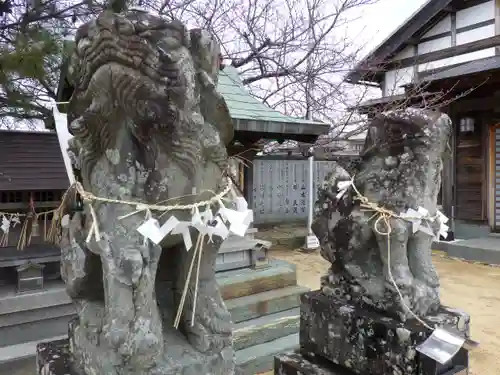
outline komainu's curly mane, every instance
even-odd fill
[[[197,57],[190,53],[191,43],[190,33],[183,24],[177,21],[168,22],[145,13],[129,13],[118,15],[105,13],[79,30],[76,39],[76,48],[70,64],[70,80],[75,84],[75,91],[70,103],[70,132],[78,138],[84,139],[80,163],[83,175],[88,178],[95,163],[111,146],[120,130],[117,123],[110,123],[103,119],[118,106],[123,112],[124,123],[130,123],[128,131],[140,144],[148,146],[151,154],[145,162],[147,169],[154,168],[154,159],[161,149],[169,149],[187,174],[191,174],[196,168],[202,148],[204,121],[201,113],[188,114],[199,105],[201,90],[196,90],[198,71],[211,65],[204,55],[213,51],[201,51]],[[213,124],[219,127],[213,132],[229,128],[232,139],[232,124],[224,118],[223,125]],[[204,116],[221,112],[211,108]],[[217,77],[218,71],[211,73]],[[224,116],[230,118],[228,111]],[[224,107],[225,102],[219,98]]]

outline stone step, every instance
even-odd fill
[[[295,285],[279,289],[268,291],[247,296],[233,299],[226,301],[226,305],[231,314],[233,322],[237,323],[279,312],[291,309],[300,306],[300,296],[310,290],[304,287]]]
[[[63,287],[55,286],[43,291],[29,294],[15,295],[0,300],[0,347],[5,347],[34,341],[67,334],[68,328],[68,322],[74,317],[75,309]]]
[[[5,297],[0,296],[0,347],[25,343],[66,334],[68,321],[74,317],[75,309],[66,293],[63,283],[49,284],[43,291],[20,295],[13,294]],[[294,266],[281,261],[272,261],[269,268],[257,270],[245,269],[217,273],[216,278],[221,287],[222,294],[225,299],[243,297],[253,293],[258,293],[294,285],[296,284],[296,272]]]
[[[246,375],[253,375],[272,370],[274,366],[274,355],[281,354],[288,352],[293,351],[299,348],[299,333],[294,333],[274,340],[253,346],[237,351],[235,355],[236,363],[240,370],[239,374]]]
[[[274,260],[270,262],[270,267],[265,269],[255,270],[247,268],[222,272],[217,273],[216,278],[221,290],[222,297],[226,300],[247,296],[254,294],[296,285],[297,279],[295,266],[286,262]]]
[[[62,315],[56,317],[44,319],[42,318],[36,321],[0,328],[0,340],[1,344],[0,349],[29,342],[40,341],[44,341],[51,337],[67,335],[69,322],[75,315]]]
[[[267,342],[292,334],[299,332],[300,308],[294,308],[292,309],[237,323],[233,326],[233,344],[235,350],[240,350]]]
[[[287,262],[272,260],[269,268],[257,270],[247,269],[220,272],[216,276],[227,305],[233,316],[233,320],[238,328],[257,326],[240,331],[239,336],[239,348],[264,342],[265,338],[275,339],[280,329],[284,329],[282,336],[288,333],[285,328],[286,322],[271,323],[269,318],[265,319],[265,315],[277,313],[298,307],[300,294],[308,290],[296,286],[297,279],[295,267]],[[74,308],[69,298],[64,291],[64,285],[51,286],[45,291],[34,293],[30,295],[14,295],[10,304],[2,303],[7,299],[1,300],[0,317],[0,349],[7,346],[37,341],[43,341],[55,336],[66,335],[68,322],[74,315]],[[246,325],[238,323],[264,317]]]

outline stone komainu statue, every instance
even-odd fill
[[[194,187],[199,194],[199,201],[211,197],[200,193],[221,191],[228,164],[227,145],[233,136],[232,122],[225,101],[216,90],[220,56],[219,46],[211,35],[202,30],[188,30],[178,21],[169,22],[141,11],[131,11],[121,14],[105,13],[79,28],[76,38],[76,47],[70,61],[68,80],[75,86],[68,110],[68,127],[73,136],[69,149],[75,154],[83,188],[96,196],[121,200],[156,203],[191,194]],[[185,250],[181,235],[167,237],[159,247],[145,240],[136,230],[144,220],[144,213],[126,216],[137,209],[126,205],[94,202],[101,238],[85,242],[92,221],[86,204],[84,212],[74,214],[68,227],[62,229],[62,275],[70,295],[78,306],[78,318],[70,327],[71,350],[75,360],[87,374],[232,374],[234,370],[230,318],[215,280],[214,265],[221,240],[216,237],[204,247],[197,297],[194,301],[194,276],[191,282],[178,332],[172,325],[193,253]],[[190,212],[178,211],[172,213],[180,220],[189,220]],[[194,199],[187,197],[181,203],[192,203]],[[160,218],[160,224],[168,219],[168,214]],[[191,320],[194,303],[197,312]],[[169,205],[181,200],[170,200]]]
[[[316,214],[312,229],[320,240],[322,256],[333,264],[328,273],[322,280],[322,291],[347,300],[370,305],[382,311],[390,312],[404,320],[412,316],[404,305],[394,286],[393,279],[404,297],[404,303],[416,314],[422,316],[436,312],[440,305],[438,276],[432,263],[431,246],[434,239],[430,232],[437,234],[440,226],[439,218],[431,222],[422,223],[430,228],[429,233],[412,230],[412,222],[395,217],[389,218],[387,223],[383,220],[376,221],[376,212],[362,208],[353,188],[338,198],[338,181],[349,181],[354,175],[354,185],[367,200],[397,214],[423,207],[433,216],[437,213],[437,199],[441,184],[442,159],[451,129],[451,122],[448,116],[434,111],[409,108],[405,110],[383,113],[374,118],[368,128],[368,133],[360,161],[351,174],[339,166],[326,179],[319,191],[315,209]],[[382,234],[388,230],[387,224],[392,228],[389,236]]]

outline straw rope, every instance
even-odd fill
[[[160,204],[190,196],[195,196],[195,194],[173,197],[156,204],[151,204],[135,201],[114,199],[103,197],[99,197],[85,190],[80,182],[75,183],[64,193],[60,204],[57,208],[41,212],[20,213],[4,212],[0,211],[0,218],[6,218],[12,226],[20,223],[22,218],[27,218],[33,215],[33,221],[38,223],[38,219],[44,217],[44,240],[48,242],[56,242],[58,229],[62,219],[66,205],[69,199],[75,198],[78,193],[83,201],[88,205],[92,221],[91,228],[87,237],[87,242],[94,236],[97,241],[100,237],[97,215],[92,203],[97,202],[126,205],[138,208],[134,211],[118,218],[120,220],[144,211],[153,211],[162,212],[161,216],[170,211],[181,210],[191,210],[195,208],[205,207],[222,201],[227,194],[231,192],[232,187],[232,183],[229,178],[225,178],[225,184],[223,189],[218,193],[209,190],[205,190],[213,194],[212,198],[190,204],[178,204],[170,205]],[[17,246],[19,251],[31,243],[32,231],[28,230],[29,224],[29,220],[24,220]],[[8,246],[8,243],[10,230],[6,230],[0,238],[0,246]],[[49,227],[48,225],[48,217],[51,213],[53,216]]]

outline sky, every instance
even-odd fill
[[[349,39],[360,43],[357,47],[363,47],[363,53],[358,57],[363,57],[369,54],[413,15],[427,0],[378,0],[375,4],[355,9],[355,13],[348,17],[355,20],[350,22],[347,27]],[[363,100],[379,97],[382,94],[380,90],[375,89],[363,94]],[[359,125],[352,125],[342,126],[343,132],[347,133],[355,130]],[[354,98],[357,91],[353,88]],[[357,103],[358,98],[354,99]],[[363,132],[360,136],[364,136]]]
[[[377,3],[366,7],[362,10],[356,28],[359,28],[360,36],[366,44],[367,52],[378,46],[382,42],[427,1],[425,0],[379,0]]]

